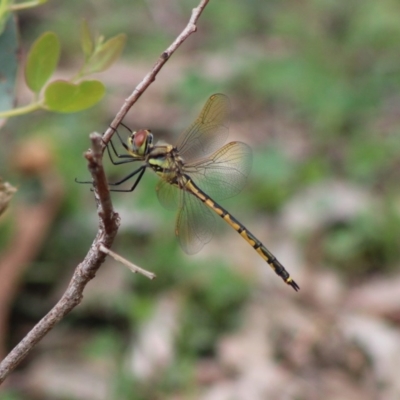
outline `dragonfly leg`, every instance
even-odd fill
[[[114,189],[110,191],[119,192],[131,192],[134,190],[141,179],[145,171],[146,167],[147,166],[143,165],[125,177],[121,180],[117,182],[113,183],[109,183],[109,186],[117,186],[123,183],[139,173],[139,175],[136,180],[131,189],[124,190],[120,190]],[[128,159],[130,160],[126,160],[118,162],[113,162],[114,165],[116,165],[137,161],[139,161],[135,159]],[[93,184],[93,181],[80,181],[76,178],[75,177],[75,182],[81,184]],[[111,157],[111,154],[109,153],[111,161],[113,161]]]
[[[113,165],[118,165],[132,162],[139,161],[137,158],[135,158],[129,154],[124,154],[122,155],[117,152],[113,143],[111,139],[110,142],[106,144],[106,146],[109,158]],[[112,148],[116,157],[125,160],[119,161],[115,161],[113,157],[109,148],[110,144]],[[126,146],[124,143],[124,147]]]
[[[119,140],[122,146],[127,150],[128,150],[128,148],[125,142],[121,137],[117,129],[110,126],[110,128],[114,130],[115,133],[116,131]],[[124,124],[121,122],[120,121],[120,125],[124,126],[132,135],[132,130]],[[119,153],[115,152],[117,156],[119,155],[117,154]],[[110,141],[111,143],[111,140]]]
[[[93,184],[93,181],[81,181],[76,178],[74,179],[75,183],[82,184]]]
[[[121,180],[117,182],[113,183],[109,183],[110,186],[117,186],[125,182],[134,176],[138,174],[139,174],[136,179],[134,183],[130,189],[111,189],[111,191],[116,192],[130,192],[134,191],[134,190],[142,178],[144,173],[146,169],[146,165],[143,165],[125,177]]]
[[[135,157],[134,159],[130,154],[122,154],[122,155],[118,153],[112,140],[112,139],[107,143],[105,143],[108,153],[110,159],[113,164],[116,165],[123,164],[129,162],[136,161]],[[125,150],[129,151],[129,149],[127,145],[121,137],[117,129],[112,127],[111,127],[117,135],[118,138],[121,144],[124,148]],[[111,145],[112,151],[113,149],[114,155],[118,158],[126,158],[131,160],[127,161],[115,162],[113,158],[109,149],[108,145]],[[131,129],[121,122],[120,125],[124,126],[128,131],[132,133]]]

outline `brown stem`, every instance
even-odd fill
[[[48,331],[77,305],[81,302],[86,284],[94,277],[96,272],[107,256],[98,248],[102,245],[110,249],[118,230],[119,218],[113,209],[106,179],[102,164],[102,151],[104,147],[104,142],[108,142],[114,132],[113,128],[117,127],[132,106],[144,92],[149,85],[155,80],[156,76],[166,62],[176,50],[196,29],[196,22],[210,0],[201,0],[198,7],[193,9],[191,17],[186,27],[176,39],[161,55],[151,70],[126,100],[102,138],[96,134],[91,134],[92,148],[85,155],[88,161],[88,166],[93,178],[99,218],[99,228],[96,236],[85,258],[76,268],[67,290],[59,301],[47,315],[39,321],[36,325],[25,337],[8,355],[0,364],[0,384],[7,376],[26,356],[34,346],[45,336]]]

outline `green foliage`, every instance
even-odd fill
[[[85,64],[80,74],[90,74],[103,71],[109,68],[120,56],[125,45],[126,39],[126,34],[120,34],[103,43],[104,39],[101,35],[97,40],[95,44],[87,25],[86,21],[82,22],[81,39],[81,43],[82,49],[85,55]]]
[[[52,32],[46,32],[37,39],[32,45],[27,57],[25,68],[25,79],[28,86],[33,92],[38,93],[40,92],[45,84],[54,72],[58,63],[60,54],[60,44],[56,35]]]
[[[253,163],[252,178],[249,190],[251,194],[251,203],[253,207],[264,210],[276,211],[289,197],[296,190],[296,186],[293,184],[296,177],[296,170],[292,162],[278,149],[271,146],[265,152],[255,154]]]
[[[219,335],[223,332],[227,332],[231,330],[239,323],[241,308],[249,293],[250,285],[243,277],[236,274],[228,267],[216,264],[206,270],[201,277],[197,277],[191,284],[185,304],[185,313],[184,324],[179,341],[179,348],[182,354],[190,354],[193,356],[203,356],[212,354],[215,350],[213,346],[216,342]]]
[[[367,211],[348,223],[338,224],[330,228],[326,235],[323,248],[326,259],[332,266],[348,276],[355,279],[362,277],[366,277],[372,274],[381,274],[386,269],[390,269],[394,267],[398,260],[398,238],[400,235],[400,215],[395,205],[390,200],[379,213]]]
[[[81,44],[82,50],[85,56],[85,62],[92,55],[94,47],[94,45],[90,30],[86,20],[83,20],[81,26]]]
[[[370,185],[381,184],[385,182],[391,183],[390,176],[385,172],[391,170],[399,152],[400,154],[400,137],[397,135],[383,139],[379,137],[372,135],[365,137],[356,136],[348,142],[348,147],[346,155],[346,171],[349,176],[358,181]]]
[[[14,91],[17,73],[18,63],[18,39],[16,23],[14,18],[12,17],[7,19],[4,29],[0,35],[0,77],[1,75],[0,84],[0,111],[9,109],[13,106],[14,98]]]
[[[13,1],[14,0],[1,0],[0,3],[0,36],[4,32],[6,25],[10,18],[10,7]]]
[[[87,24],[83,21],[81,33],[81,46],[84,53],[84,62],[82,68],[69,80],[50,82],[45,88],[46,84],[55,71],[60,55],[60,46],[58,38],[53,32],[47,32],[41,35],[32,45],[27,57],[25,68],[25,77],[27,85],[35,94],[34,100],[29,104],[19,108],[0,113],[0,119],[28,113],[41,108],[56,112],[70,113],[84,110],[98,103],[104,95],[105,91],[104,85],[100,81],[94,80],[80,80],[87,75],[106,70],[113,64],[120,55],[126,42],[126,35],[122,34],[116,36],[105,42],[102,36],[98,37],[95,43],[92,38]]]
[[[389,75],[384,76],[378,72],[380,67],[385,69],[395,67],[390,47],[395,45],[392,38],[397,36],[398,28],[389,22],[387,26],[379,25],[379,35],[377,31],[374,10],[376,4],[369,2],[368,6],[357,3],[352,6],[357,12],[347,14],[341,7],[333,7],[327,3],[313,4],[308,4],[274,6],[270,11],[269,35],[279,38],[277,51],[263,53],[251,58],[242,72],[240,79],[246,79],[246,83],[261,96],[279,98],[286,103],[291,102],[298,111],[302,111],[317,132],[332,136],[356,119],[366,108],[375,106],[379,100],[384,81],[378,83],[375,78],[379,74],[384,80],[391,79]],[[304,24],[299,15],[299,8],[311,11],[314,23]],[[372,38],[380,37],[385,46],[378,48]],[[374,23],[363,23],[369,12]],[[391,10],[394,2],[386,1],[387,10]],[[385,11],[382,20],[392,20]],[[385,5],[379,5],[379,9],[386,9]],[[372,64],[372,59],[378,63]],[[378,58],[372,57],[376,54]]]
[[[101,44],[96,46],[96,49],[88,63],[87,69],[88,73],[101,72],[109,68],[119,57],[124,47],[126,40],[126,34],[120,34],[116,36]]]
[[[94,358],[106,358],[111,356],[117,352],[121,350],[121,343],[118,335],[116,331],[111,328],[109,329],[104,329],[99,332],[85,348],[85,353]]]
[[[12,390],[8,390],[6,389],[1,393],[0,398],[2,400],[22,400],[23,398],[24,397],[20,396]]]
[[[45,91],[45,101],[44,103],[47,108],[52,111],[68,113],[80,111],[90,107],[97,103],[103,96],[105,92],[105,86],[99,81],[93,80],[95,81],[84,81],[78,84],[74,84],[66,81],[55,81],[48,85]]]

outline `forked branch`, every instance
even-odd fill
[[[8,355],[0,364],[0,384],[4,381],[7,376],[26,356],[30,351],[52,328],[59,321],[82,301],[84,288],[94,276],[106,257],[105,252],[99,249],[110,249],[117,233],[119,222],[119,216],[114,212],[102,163],[102,156],[104,148],[104,143],[108,143],[118,125],[133,105],[155,79],[158,73],[177,48],[197,29],[196,24],[209,0],[201,0],[197,8],[193,9],[189,23],[176,39],[161,55],[151,70],[128,97],[102,138],[97,134],[91,134],[92,148],[84,154],[88,162],[88,167],[93,179],[99,219],[99,228],[95,238],[84,260],[77,266],[67,289],[62,297],[49,313],[39,321],[36,325],[25,337]]]

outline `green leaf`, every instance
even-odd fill
[[[14,17],[12,15],[8,20],[5,26],[5,29],[0,36],[0,111],[9,110],[13,108],[15,87],[18,64],[18,47],[19,49],[18,41],[17,28]]]
[[[93,41],[87,21],[85,19],[82,21],[81,28],[81,46],[85,56],[86,61],[92,54],[94,45]]]
[[[12,3],[12,0],[0,0],[0,34],[2,34],[5,28],[10,16],[10,7]]]
[[[38,93],[43,87],[55,70],[59,59],[60,51],[60,45],[57,36],[52,32],[46,32],[39,37],[33,44],[29,52],[25,69],[25,77],[27,84],[32,91]]]
[[[51,83],[46,87],[45,94],[45,107],[53,111],[67,113],[80,111],[89,108],[101,100],[105,92],[105,87],[101,82],[96,80],[84,81],[78,84],[75,84],[65,81],[58,80]]]
[[[100,72],[105,70],[111,66],[119,57],[124,47],[126,40],[126,34],[119,34],[99,46],[96,50],[94,54],[90,59],[87,64],[85,68],[85,73],[91,73]]]

